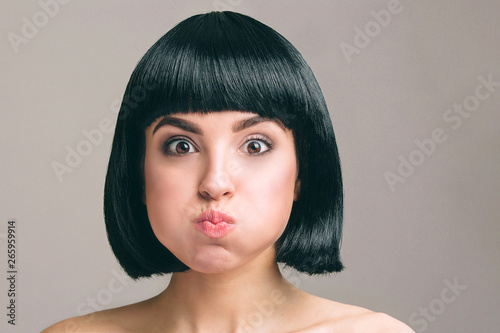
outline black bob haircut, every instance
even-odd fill
[[[143,200],[144,183],[143,168],[145,149],[145,129],[158,118],[173,113],[236,111],[252,112],[272,119],[279,119],[294,135],[301,187],[298,200],[294,202],[289,220],[284,232],[276,243],[276,260],[307,274],[319,274],[342,271],[343,267],[340,257],[343,209],[343,192],[340,162],[332,124],[322,92],[310,68],[295,47],[277,32],[253,18],[233,12],[211,12],[190,17],[171,29],[150,48],[137,65],[126,88],[117,121],[105,183],[104,210],[108,240],[117,259],[128,275],[134,279],[188,270],[187,266],[175,257],[156,237],[151,227]]]

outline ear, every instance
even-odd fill
[[[301,183],[299,178],[298,177],[295,183],[294,194],[294,199],[292,200],[296,201],[298,200],[300,193],[300,187]]]

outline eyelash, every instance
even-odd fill
[[[180,154],[169,150],[168,147],[171,143],[178,141],[185,141],[190,145],[194,147],[195,151],[199,151],[196,147],[188,138],[184,137],[175,136],[166,140],[162,145],[162,150],[164,154],[174,156],[178,156],[187,155],[190,153],[184,154]],[[267,145],[268,149],[263,152],[249,155],[253,156],[260,156],[265,154],[271,152],[274,147],[274,143],[273,143],[268,139],[264,137],[259,135],[254,136],[250,137],[244,142],[243,146],[253,141],[260,141]]]
[[[266,151],[259,153],[254,154],[250,154],[250,155],[255,156],[260,156],[268,153],[271,152],[274,147],[274,144],[268,139],[262,136],[258,135],[257,135],[247,139],[243,145],[245,145],[250,142],[255,141],[260,141],[264,143],[268,146],[268,149]]]
[[[174,136],[166,140],[162,145],[162,149],[163,153],[167,155],[177,156],[188,155],[186,154],[181,154],[174,152],[170,151],[168,148],[171,143],[178,141],[182,142],[183,141],[194,147],[195,151],[197,151],[196,147],[190,140],[185,137]]]

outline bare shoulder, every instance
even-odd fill
[[[375,312],[367,310],[367,312],[354,319],[353,325],[361,332],[368,332],[393,333],[415,333],[411,328],[402,322],[384,313]]]
[[[398,320],[384,313],[376,312],[360,307],[336,302],[316,297],[315,297],[312,308],[317,314],[321,313],[321,320],[307,329],[303,331],[304,333],[329,332],[350,332],[391,333],[415,333],[410,327]]]
[[[101,329],[106,329],[99,326],[95,320],[96,314],[94,313],[88,315],[66,319],[59,322],[45,329],[40,333],[57,333],[96,332],[101,332],[100,328]]]
[[[144,303],[142,302],[117,308],[100,311],[86,315],[66,319],[55,324],[42,331],[41,333],[84,333],[95,332],[118,333],[128,333],[137,331],[137,325],[140,325],[142,320],[148,320],[148,315],[144,316],[143,307],[144,309]]]
[[[49,327],[40,333],[67,333],[100,332],[118,333],[119,332],[127,332],[126,328],[121,327],[106,319],[102,312],[97,312],[88,315],[70,318],[59,322]]]

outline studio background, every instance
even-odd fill
[[[499,209],[500,119],[500,3],[494,0],[474,1],[283,1],[244,0],[196,1],[70,1],[64,0],[1,1],[1,123],[0,277],[0,332],[37,332],[58,321],[96,310],[115,307],[149,298],[166,288],[168,277],[132,282],[120,269],[107,242],[102,213],[103,185],[118,106],[133,68],[148,48],[174,25],[193,14],[228,8],[252,16],[280,32],[298,48],[313,69],[327,100],[338,142],[343,169],[345,192],[345,215],[342,253],[346,271],[326,277],[310,277],[285,270],[285,275],[298,287],[323,297],[387,313],[410,325],[417,332],[497,332],[500,325]],[[16,219],[16,326],[8,324],[7,226],[11,219]]]

